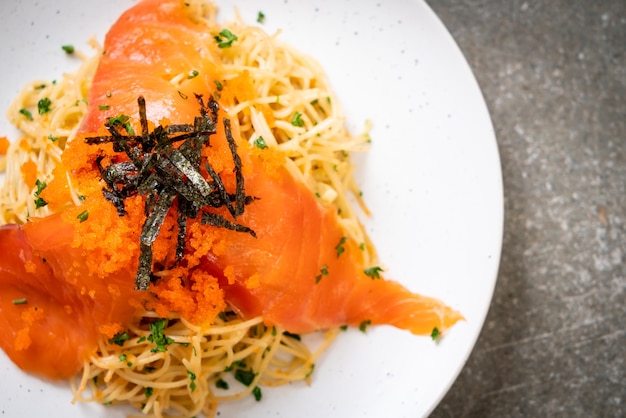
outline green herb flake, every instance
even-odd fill
[[[145,397],[148,398],[152,396],[153,392],[153,388],[151,387],[146,387],[145,390]]]
[[[264,149],[268,147],[263,137],[261,136],[258,137],[258,138],[253,141],[255,142],[253,142],[256,147],[260,149]]]
[[[198,76],[199,74],[199,73],[196,69],[192,70],[189,74],[187,78],[190,79],[192,79]]]
[[[98,109],[102,111],[107,110],[111,109],[109,105],[98,105]]]
[[[45,207],[48,203],[43,198],[39,197],[34,200],[36,210],[42,207]]]
[[[36,184],[36,190],[34,194],[35,198],[34,202],[35,204],[35,208],[38,209],[47,205],[47,203],[44,199],[40,197],[40,193],[47,187],[47,183],[39,180],[40,179],[36,179],[35,186]]]
[[[320,274],[316,276],[316,284],[320,282],[323,276],[327,276],[329,275],[328,270],[328,265],[325,264],[320,270]]]
[[[39,100],[37,105],[39,114],[42,115],[50,111],[51,101],[49,98],[46,97]]]
[[[23,108],[19,110],[19,113],[26,117],[27,120],[32,121],[33,121],[33,117],[31,112],[28,110],[24,108]]]
[[[109,339],[108,342],[110,344],[115,344],[119,346],[123,346],[125,342],[126,341],[130,339],[129,335],[125,332],[121,332],[123,333],[118,333],[113,336],[113,338]]]
[[[307,379],[311,376],[314,371],[315,367],[315,364],[312,364],[309,371],[308,372],[305,376],[305,379]]]
[[[434,327],[431,333],[431,336],[432,340],[437,340],[437,339],[440,335],[440,331],[438,327]]]
[[[364,270],[365,274],[373,279],[381,279],[380,272],[384,271],[381,267],[377,266],[375,266]]]
[[[294,126],[298,127],[302,127],[304,126],[304,122],[302,119],[302,114],[299,112],[297,110],[292,118],[291,123]]]
[[[368,320],[370,319],[362,321],[359,325],[359,330],[364,333],[366,332],[366,330],[367,326],[371,324],[371,320]]]
[[[121,362],[125,362],[127,359],[127,355],[125,354],[123,354],[119,356],[120,363]]]
[[[260,387],[256,386],[255,386],[252,392],[256,401],[258,402],[259,401],[262,399],[262,393]]]
[[[42,181],[38,179],[36,179],[35,186],[36,184],[36,189],[35,196],[39,196],[42,191],[47,187],[47,183]]]
[[[59,138],[50,134],[49,136],[48,134],[48,139],[53,142],[59,141],[58,140]]]
[[[343,236],[340,240],[335,249],[337,252],[337,257],[344,253],[345,249],[344,245],[347,239],[347,237]]]
[[[261,11],[259,11],[257,15],[257,20],[256,18],[257,23],[264,23],[266,15]]]
[[[298,334],[296,334],[285,331],[284,333],[283,331],[283,335],[294,339],[298,341],[301,341],[301,336]]]
[[[39,90],[43,89],[48,85],[44,84],[40,84],[34,87],[35,90]]]
[[[196,379],[196,375],[192,372],[188,370],[187,371],[188,378],[191,380],[189,387],[192,392],[197,388],[195,381]]]
[[[77,218],[81,223],[86,221],[87,220],[89,216],[88,211],[84,210],[86,211],[84,211],[77,215]]]
[[[144,336],[140,337],[137,341],[137,343],[141,343],[146,341],[147,340],[146,336]]]
[[[246,386],[250,386],[254,380],[255,376],[255,373],[249,370],[240,369],[236,369],[234,377],[238,381]]]
[[[61,47],[63,51],[65,51],[67,54],[71,54],[75,52],[75,49],[73,45],[71,45],[67,44],[69,45],[64,45]]]
[[[167,352],[167,346],[175,341],[163,334],[163,332],[168,322],[166,318],[162,318],[149,324],[149,326],[151,333],[148,337],[147,340],[155,344],[155,347],[151,348],[151,352]]]
[[[227,390],[229,389],[229,383],[224,380],[220,378],[220,379],[217,380],[215,384],[216,388]]]
[[[214,38],[218,44],[219,49],[220,48],[229,48],[231,47],[233,42],[239,39],[238,38],[238,37],[231,32],[231,31],[227,29],[224,29],[218,33],[220,34],[214,37]]]
[[[347,325],[343,325],[338,328],[342,331],[347,331],[348,327]]]
[[[135,133],[130,123],[130,117],[121,113],[120,115],[113,117],[108,118],[108,123],[113,126],[119,127],[123,127],[128,134],[134,137]]]
[[[27,299],[25,298],[21,298],[17,299],[13,299],[12,301],[13,305],[20,305],[27,304]]]

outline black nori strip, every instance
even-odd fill
[[[256,233],[251,229],[247,227],[233,222],[226,219],[221,215],[209,212],[202,212],[202,224],[209,224],[213,226],[222,227],[231,230],[239,232],[245,232],[251,235],[256,238]]]
[[[188,219],[196,219],[199,215],[202,223],[250,234],[256,238],[255,232],[248,227],[226,219],[221,215],[201,210],[205,207],[226,207],[234,218],[242,214],[245,206],[254,201],[254,197],[245,195],[241,163],[228,119],[223,119],[228,143],[235,167],[236,193],[228,193],[220,177],[207,160],[202,164],[202,148],[209,145],[209,137],[216,132],[219,106],[212,96],[205,105],[202,95],[195,94],[200,107],[200,116],[195,118],[193,125],[183,124],[159,126],[149,133],[145,99],[140,96],[138,101],[141,135],[135,135],[127,115],[107,119],[105,126],[111,135],[86,138],[86,143],[94,145],[112,143],[114,152],[126,154],[130,161],[111,163],[106,167],[101,166],[105,155],[97,156],[96,163],[106,186],[103,190],[103,196],[116,207],[119,217],[126,214],[124,200],[138,193],[145,196],[145,219],[140,237],[140,253],[135,288],[142,290],[148,290],[152,275],[152,246],[169,211],[176,201],[178,231],[176,251],[176,264],[180,261],[184,254]],[[208,169],[210,181],[204,178],[199,169],[202,165]]]
[[[237,146],[232,134],[230,120],[224,118],[223,122],[224,124],[226,136],[235,165],[236,187],[236,197],[235,201],[236,207],[233,216],[235,217],[242,214],[244,210],[244,202],[245,198],[244,189],[244,178],[241,170],[242,166],[241,160],[237,152]]]

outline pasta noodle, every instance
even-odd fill
[[[263,324],[261,317],[244,320],[232,312],[223,312],[216,323],[198,326],[176,316],[158,318],[155,313],[146,311],[141,319],[116,340],[100,340],[98,353],[85,363],[82,374],[72,383],[75,401],[94,401],[104,403],[128,403],[136,406],[145,414],[156,417],[205,415],[214,416],[219,403],[251,395],[260,398],[262,386],[277,386],[291,381],[308,380],[319,355],[334,339],[339,330],[325,331],[313,350],[297,336]],[[225,83],[244,76],[253,85],[249,98],[226,109],[240,135],[251,142],[262,140],[267,146],[281,149],[288,157],[288,169],[312,190],[323,204],[336,204],[345,233],[358,242],[366,243],[365,264],[373,264],[376,255],[352,205],[355,200],[367,214],[352,174],[349,153],[367,149],[369,138],[367,132],[358,136],[349,135],[344,125],[344,115],[320,66],[312,59],[282,42],[276,34],[270,36],[257,27],[246,25],[240,19],[225,25],[216,23],[216,7],[205,1],[196,0],[189,3],[189,10],[196,19],[203,21],[213,36],[225,27],[238,35],[238,42],[231,48],[220,50]],[[74,74],[66,74],[56,82],[36,81],[24,87],[9,109],[9,119],[23,132],[23,138],[11,144],[7,155],[6,176],[0,197],[0,223],[23,223],[31,216],[45,216],[51,212],[47,207],[36,207],[37,182],[48,182],[66,144],[71,142],[85,112],[90,82],[101,54],[100,46],[93,42],[96,53],[92,59],[82,55],[83,63]],[[41,115],[37,110],[38,104],[46,97],[53,103],[51,110]],[[176,83],[187,74],[172,75],[171,83]],[[80,198],[76,190],[73,198]]]

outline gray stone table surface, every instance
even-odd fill
[[[626,417],[626,0],[527,1],[513,0],[429,0],[429,4],[453,35],[473,70],[484,95],[493,120],[502,160],[505,204],[504,242],[498,281],[488,317],[477,344],[463,371],[431,417]]]

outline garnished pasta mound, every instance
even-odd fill
[[[150,417],[214,415],[220,402],[252,395],[258,400],[262,397],[261,387],[278,385],[310,378],[319,355],[332,341],[339,330],[326,331],[312,350],[298,336],[264,324],[261,317],[245,320],[225,309],[214,324],[195,325],[174,313],[165,318],[147,310],[141,320],[109,339],[101,338],[97,354],[85,362],[82,374],[73,382],[74,400],[133,404]],[[369,139],[367,132],[356,137],[347,132],[341,108],[320,66],[311,58],[282,42],[277,34],[270,36],[258,27],[247,25],[240,20],[217,24],[215,6],[203,0],[191,0],[188,5],[189,13],[205,26],[212,38],[228,38],[228,34],[236,36],[237,41],[219,51],[223,67],[223,82],[230,86],[223,94],[237,90],[237,102],[225,110],[241,136],[257,146],[278,149],[288,156],[288,170],[314,193],[322,204],[337,206],[341,224],[347,237],[364,244],[364,264],[373,266],[376,256],[349,200],[359,202],[363,212],[367,213],[352,175],[349,152],[367,150]],[[23,137],[9,146],[5,156],[0,155],[0,168],[5,167],[5,181],[0,193],[0,224],[26,222],[30,216],[47,216],[53,212],[38,195],[50,180],[65,148],[74,138],[87,108],[86,100],[102,49],[94,42],[95,54],[93,58],[81,55],[83,62],[78,70],[53,82],[37,80],[24,87],[9,109],[9,118],[23,133]],[[171,83],[175,85],[190,75],[171,74]],[[76,205],[80,205],[80,192],[72,191]]]

